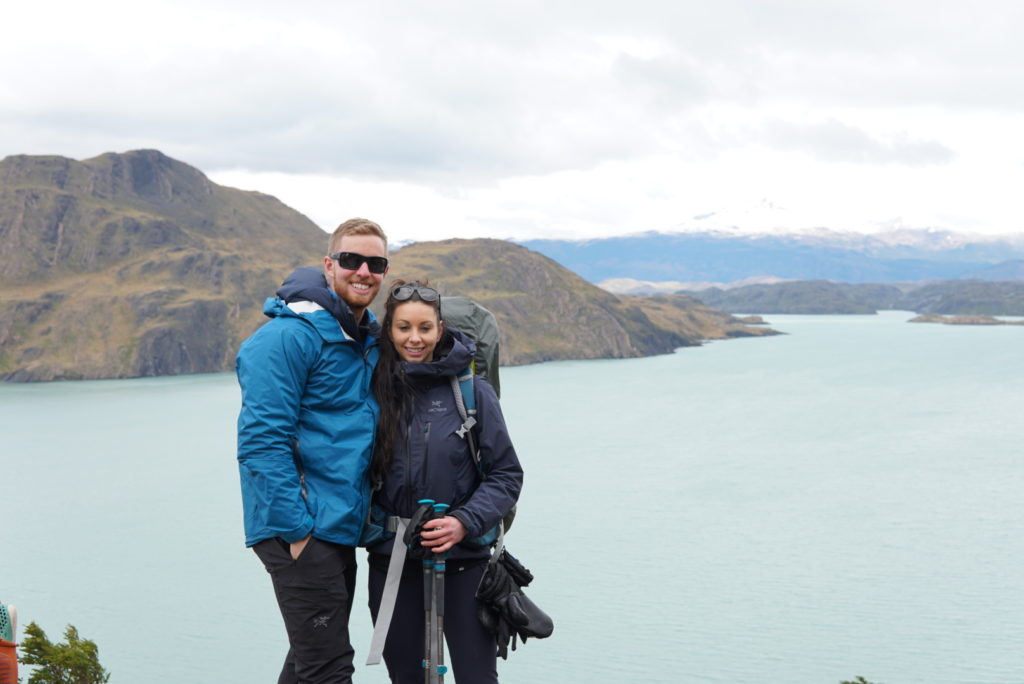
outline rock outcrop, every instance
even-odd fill
[[[0,379],[13,381],[129,377],[230,370],[238,344],[261,322],[260,303],[292,268],[309,263],[326,250],[327,235],[309,220],[270,196],[217,186],[197,170],[151,149],[76,161],[59,157],[13,156],[0,162]]]

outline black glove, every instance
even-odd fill
[[[509,642],[514,638],[514,633],[511,632],[509,624],[503,619],[499,613],[495,611],[486,604],[481,603],[478,614],[480,620],[486,631],[492,635],[495,641],[497,651],[497,655],[503,659],[507,659]],[[513,650],[515,650],[515,645],[513,642]]]
[[[408,548],[407,557],[422,560],[435,556],[429,548],[422,546],[422,533],[424,524],[438,515],[431,504],[421,504],[411,517],[402,540]]]
[[[553,631],[553,620],[518,588],[504,599],[500,612],[504,620],[508,622],[524,642],[528,637],[543,638],[550,636]]]
[[[553,631],[553,620],[523,593],[521,587],[529,584],[533,579],[532,575],[520,562],[504,550],[496,561],[489,562],[477,591],[477,597],[481,603],[479,615],[482,624],[495,638],[499,657],[507,658],[508,642],[512,642],[512,651],[516,650],[516,635],[525,642],[528,637],[547,638]]]
[[[508,553],[507,549],[503,549],[499,559],[511,576],[513,581],[520,587],[526,587],[532,582],[534,578],[531,572],[522,565],[520,561]]]

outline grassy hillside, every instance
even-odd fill
[[[729,289],[711,288],[705,290],[685,292],[708,305],[730,312],[792,314],[873,314],[880,308],[891,308],[903,293],[896,285],[843,284],[820,280],[748,285]]]
[[[737,336],[771,334],[770,330],[744,325],[733,317],[710,309],[690,298],[681,295],[661,298],[623,297],[610,294],[544,256],[506,241],[482,239],[416,243],[394,252],[390,276],[408,279],[427,279],[444,294],[458,294],[472,297],[495,314],[501,327],[503,363],[511,365],[558,359],[623,358],[670,352],[677,347],[696,345],[702,340]],[[379,314],[384,299],[380,297],[374,309]]]
[[[10,381],[144,376],[217,371],[230,368],[238,343],[262,321],[259,304],[287,272],[326,250],[326,235],[311,221],[270,196],[217,186],[195,169],[150,149],[121,155],[109,154],[81,162],[58,157],[9,156],[0,162],[0,378]]]
[[[132,377],[231,370],[238,344],[264,321],[260,305],[296,266],[317,264],[326,250],[327,235],[309,220],[270,196],[215,185],[197,170],[151,149],[76,161],[59,157],[10,156],[0,162],[0,379],[10,381]],[[496,313],[502,328],[503,363],[512,364],[571,358],[622,358],[661,353],[705,339],[771,333],[762,328],[752,328],[683,296],[663,300],[617,297],[597,288],[542,255],[497,239],[413,244],[394,253],[393,275],[429,277],[444,291],[472,296]]]

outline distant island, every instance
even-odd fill
[[[31,381],[142,377],[232,370],[238,344],[263,322],[261,304],[295,267],[317,263],[327,247],[328,235],[304,216],[268,195],[219,186],[195,168],[153,150],[141,150],[78,161],[56,156],[7,156],[0,163],[0,381]],[[617,296],[599,288],[552,260],[520,245],[500,240],[453,240],[412,244],[393,252],[391,276],[428,277],[443,293],[472,296],[494,312],[501,328],[502,363],[509,365],[561,359],[627,358],[666,353],[710,339],[778,334],[762,326],[752,326],[683,294],[648,297]]]
[[[841,283],[825,280],[809,280],[753,284],[727,288],[718,287],[678,291],[698,300],[711,307],[732,313],[757,314],[873,314],[880,310],[906,310],[921,314],[1000,316],[1024,316],[1024,281],[949,280],[920,283]]]
[[[940,314],[929,314],[915,317],[908,322],[915,323],[937,323],[953,325],[1024,325],[1024,320],[1017,320],[1011,321],[999,319],[991,316],[978,315],[964,316],[944,316]]]

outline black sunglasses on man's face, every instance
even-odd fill
[[[361,254],[353,252],[336,252],[327,256],[332,259],[338,262],[339,266],[348,270],[358,270],[365,261],[370,273],[377,274],[382,274],[386,272],[389,263],[387,257],[371,256],[365,256]]]

